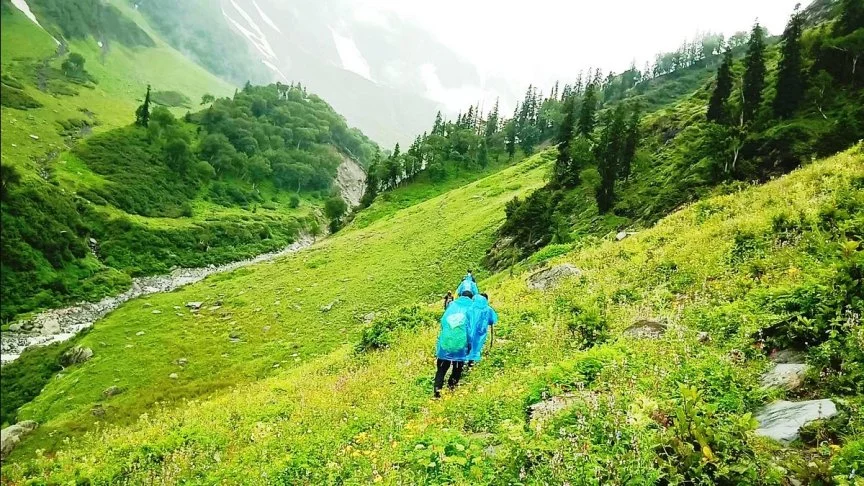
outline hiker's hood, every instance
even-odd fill
[[[489,306],[487,298],[481,295],[476,295],[473,299],[473,305],[476,307],[481,308],[485,308]]]

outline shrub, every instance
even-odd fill
[[[659,464],[666,472],[668,483],[703,484],[756,484],[759,480],[759,473],[756,468],[755,454],[748,443],[748,433],[756,427],[757,423],[750,413],[739,416],[724,416],[717,413],[716,405],[705,403],[700,391],[686,385],[680,385],[680,395],[671,414],[671,426],[663,432],[661,444],[655,448]]]
[[[388,348],[393,342],[399,332],[434,323],[437,319],[435,314],[416,305],[408,307],[403,307],[376,317],[369,325],[362,330],[359,343],[355,347],[355,352],[361,353]]]
[[[606,341],[609,336],[609,326],[603,310],[595,303],[577,303],[569,302],[559,298],[556,303],[559,313],[562,317],[567,328],[571,333],[577,346],[581,349],[586,349]]]

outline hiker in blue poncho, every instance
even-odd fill
[[[468,291],[472,292],[472,296],[477,295],[480,293],[474,277],[470,269],[469,268],[466,275],[463,279],[456,291],[456,296],[462,296],[463,292]]]
[[[471,338],[472,342],[468,358],[469,367],[475,362],[481,359],[483,349],[487,339],[487,336],[491,336],[490,343],[490,349],[494,341],[494,330],[493,326],[498,323],[498,316],[496,312],[489,304],[488,295],[484,293],[473,297],[472,310],[474,315],[472,321],[473,326]]]
[[[448,381],[449,388],[453,390],[460,380],[465,362],[468,358],[471,349],[473,329],[473,294],[470,290],[466,290],[448,306],[441,320],[441,327],[436,348],[436,373],[434,381],[434,396],[438,398],[443,387],[445,375],[451,366],[452,371]]]

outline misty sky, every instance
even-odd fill
[[[582,67],[600,67],[605,71],[626,69],[635,57],[638,69],[657,52],[674,50],[686,38],[691,38],[698,32],[710,31],[728,34],[748,29],[756,18],[774,34],[781,32],[798,0],[614,0],[592,1],[533,0],[529,1],[499,0],[356,0],[358,9],[373,17],[377,11],[393,13],[429,31],[438,39],[476,65],[484,75],[498,74],[519,86],[534,83],[546,88],[557,78],[564,80],[575,76]]]

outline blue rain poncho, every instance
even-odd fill
[[[480,361],[482,354],[482,350],[488,335],[488,327],[497,324],[498,320],[498,316],[494,309],[488,303],[487,298],[481,295],[476,295],[473,299],[472,307],[473,319],[472,318],[473,327],[471,348],[468,356],[468,360],[473,361]]]
[[[465,277],[457,289],[456,296],[461,296],[464,291],[471,291],[474,296],[479,295],[479,290],[477,285],[473,278],[470,274],[465,276]]]
[[[473,301],[466,297],[459,297],[450,304],[441,319],[441,327],[437,344],[436,354],[439,359],[455,361],[463,361],[467,360],[472,341],[471,337],[474,329],[473,322]]]

